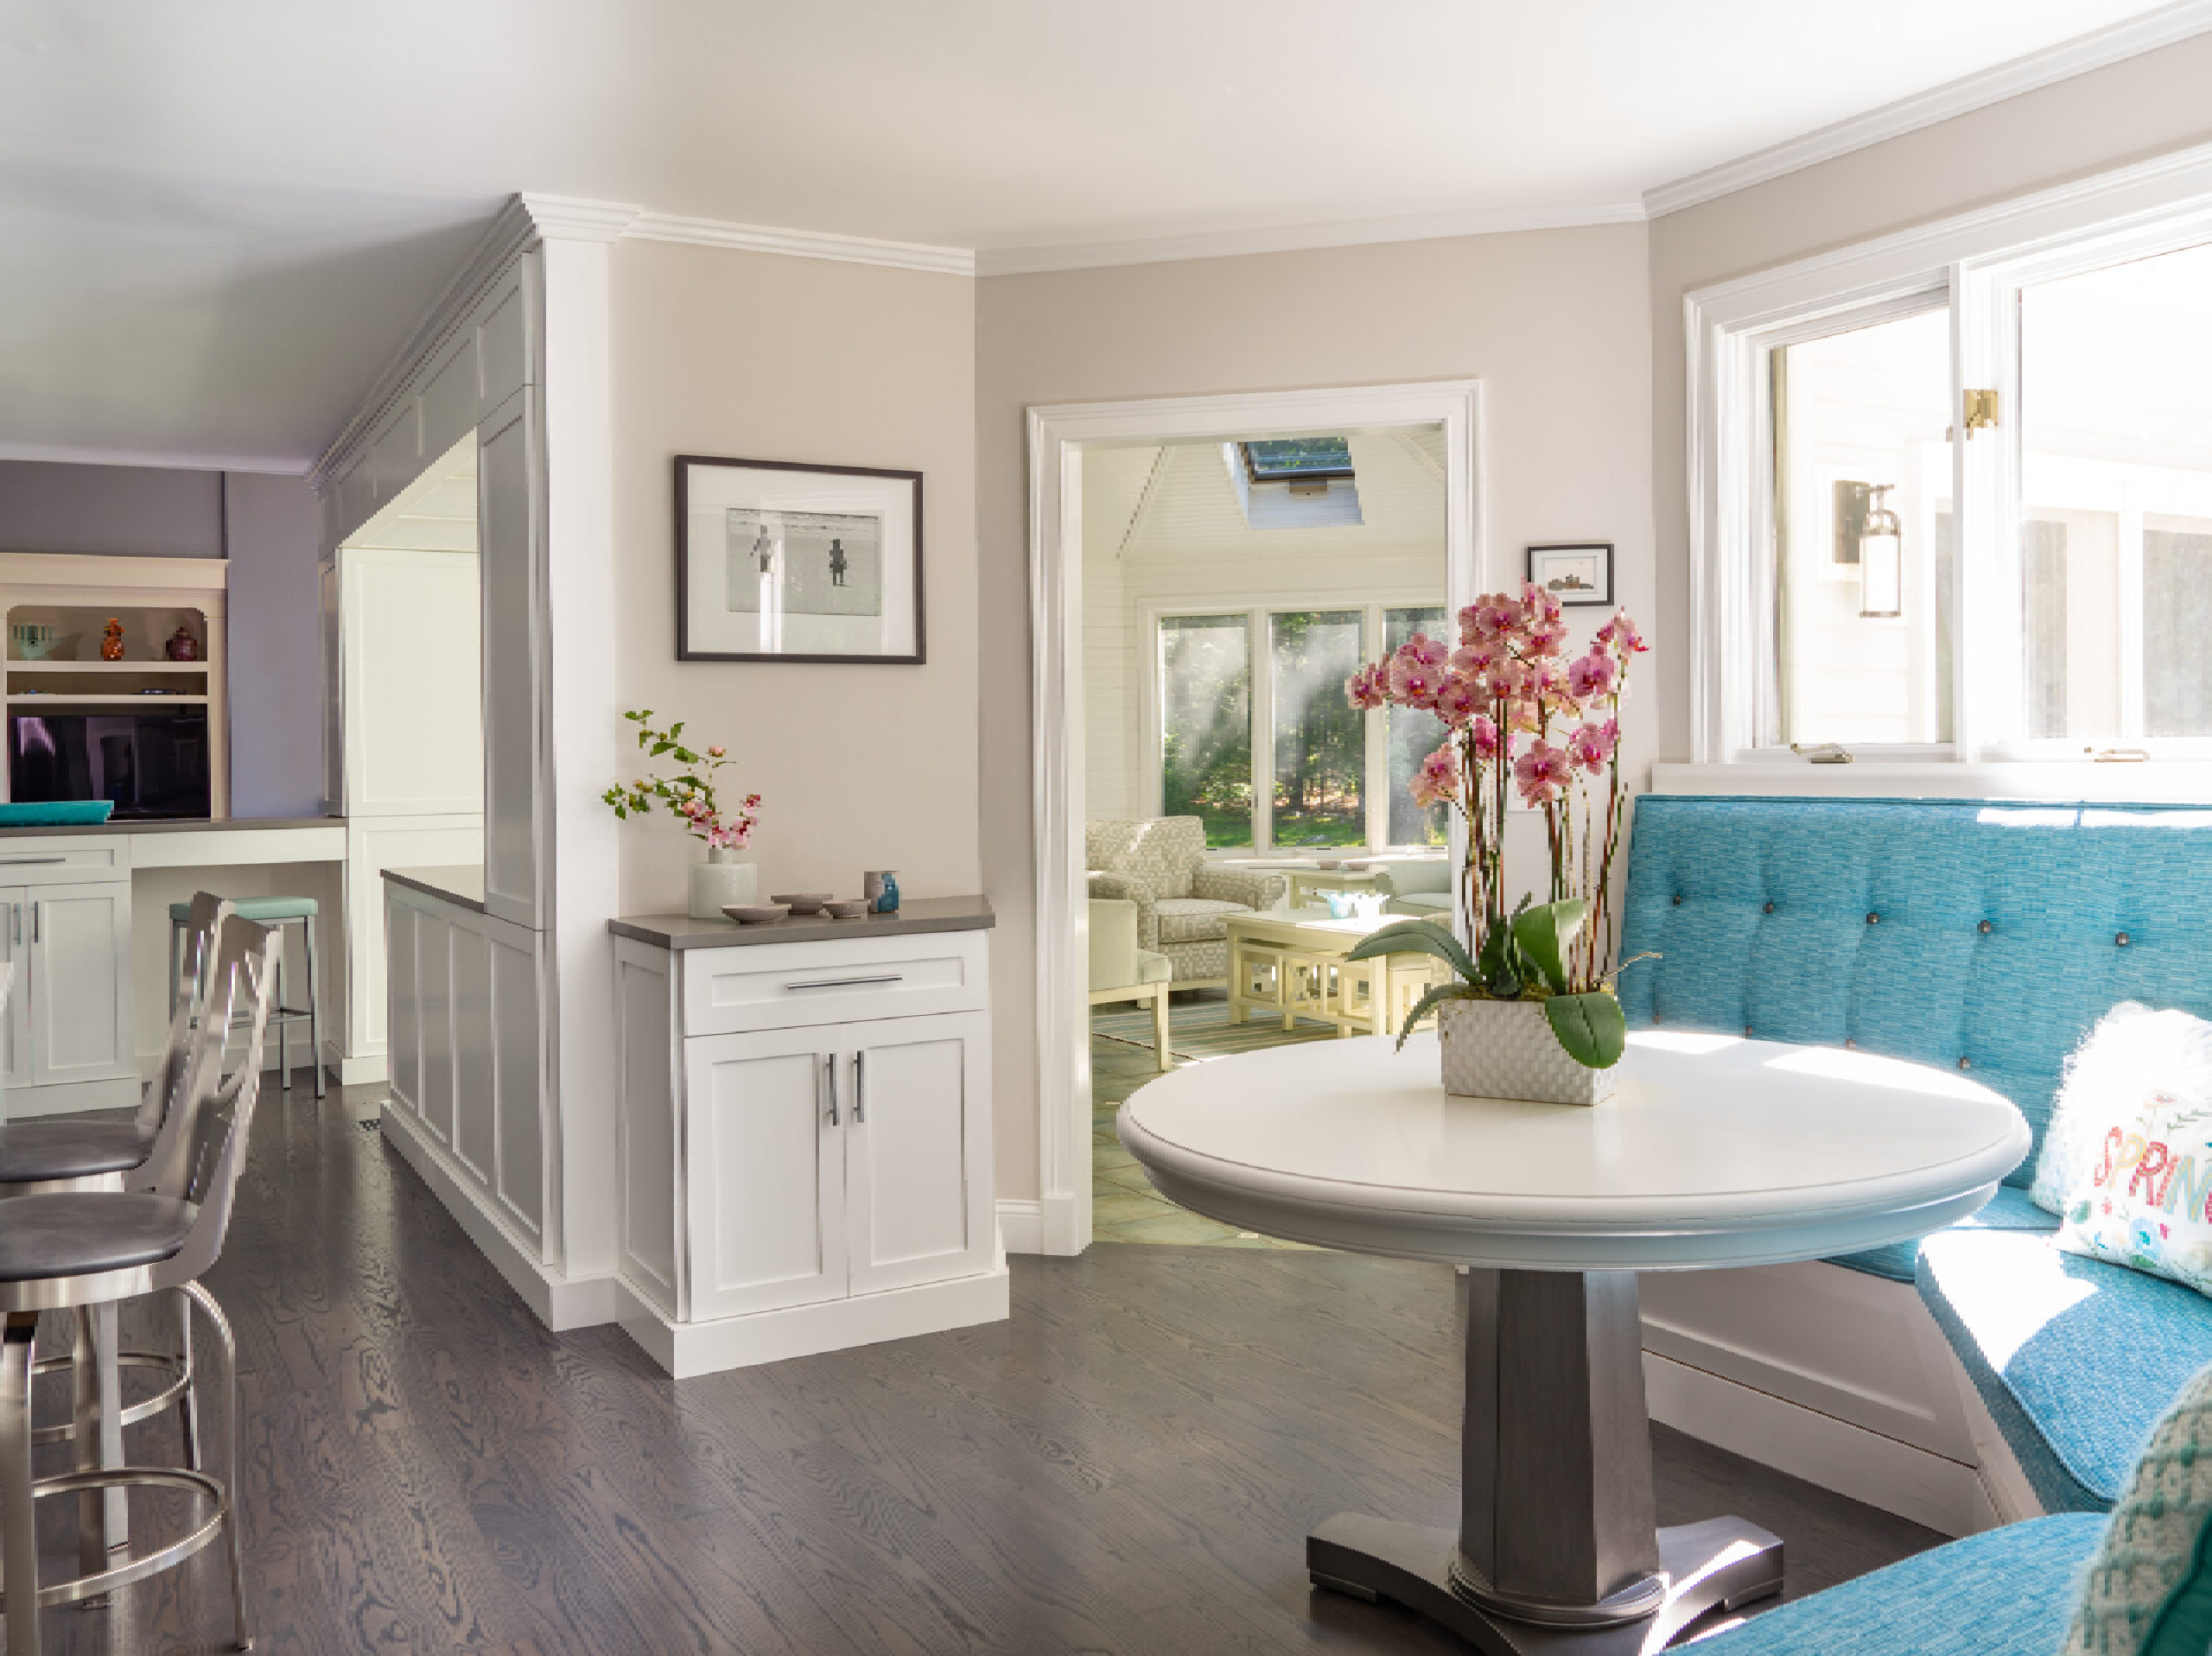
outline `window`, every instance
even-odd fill
[[[1692,294],[1694,758],[1708,763],[1783,759],[1831,743],[1876,761],[2212,760],[2212,155],[2187,174],[2116,174],[2101,187],[2116,206],[2077,186]],[[2142,208],[2153,187],[2173,204],[2161,219]]]
[[[1434,716],[1390,708],[1363,712],[1350,706],[1344,686],[1363,662],[1421,631],[1439,637],[1446,617],[1442,605],[1375,605],[1352,606],[1290,606],[1157,617],[1157,708],[1161,811],[1202,817],[1210,849],[1297,852],[1442,845],[1446,833],[1443,813],[1414,808],[1406,788],[1419,762],[1443,739]],[[1264,652],[1255,668],[1255,641]]]
[[[1248,479],[1255,483],[1274,480],[1296,481],[1351,479],[1354,474],[1348,439],[1340,436],[1272,441],[1253,441],[1238,443]]]

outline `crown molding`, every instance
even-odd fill
[[[644,212],[639,206],[524,191],[516,198],[542,236],[547,238],[610,243],[620,238]]]
[[[1648,216],[1654,219],[1754,186],[2017,96],[2212,30],[2212,0],[2180,1],[1961,78],[1646,191],[1642,202]]]
[[[980,251],[976,258],[977,276],[990,276],[1221,257],[1558,228],[1573,228],[1643,221],[1646,213],[1641,202],[1630,201],[1553,207],[1484,209],[1426,215],[1185,234],[1170,237]]]
[[[312,461],[295,456],[171,453],[60,445],[24,444],[0,441],[0,462],[54,463],[226,473],[305,476]]]
[[[641,211],[622,233],[638,238],[971,276],[976,273],[976,255],[969,249],[736,223]]]

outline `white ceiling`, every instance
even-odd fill
[[[660,213],[996,251],[1377,221],[1421,226],[1631,215],[1651,187],[2130,17],[2212,11],[2200,0],[1859,0],[1845,10],[1809,0],[382,0],[365,7],[251,0],[8,0],[0,8],[0,454],[139,455],[284,468],[304,466],[453,271],[499,200],[516,190],[638,203]]]

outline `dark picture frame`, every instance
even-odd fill
[[[1526,548],[1526,579],[1551,593],[1563,606],[1614,605],[1614,546],[1612,542],[1579,542],[1532,544]],[[1585,571],[1594,569],[1598,578],[1595,586],[1580,587],[1554,583],[1586,580]]]
[[[906,664],[925,663],[923,473],[917,471],[679,454],[673,457],[677,659],[681,661]],[[792,634],[792,647],[760,647]]]

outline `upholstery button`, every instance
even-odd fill
[[[1753,1035],[1753,1026],[1748,1024],[1744,1028],[1743,1034],[1747,1038],[1751,1038]]]
[[[2122,947],[2127,946],[2130,941],[2129,934],[2124,930],[2118,933],[2115,939],[2116,945]]]
[[[1961,1070],[1969,1070],[1973,1066],[1969,1057],[1962,1056],[1959,1058],[1957,1067]]]
[[[1770,914],[1775,911],[1776,904],[1771,901],[1767,901],[1764,906],[1764,913]]]
[[[1979,923],[1978,930],[1980,933],[1986,935],[1990,933],[1993,930],[1993,923],[1986,919]]]
[[[1676,894],[1671,899],[1673,905],[1679,906],[1682,903],[1683,899],[1680,894]]]
[[[1870,911],[1866,917],[1867,925],[1874,925],[1878,923],[1879,917],[1878,913]]]
[[[1857,1050],[1857,1044],[1854,1037],[1847,1037],[1844,1045],[1847,1050]]]
[[[1651,1015],[1650,1019],[1651,1023],[1656,1025],[1662,1022],[1662,1015],[1655,1011]]]

